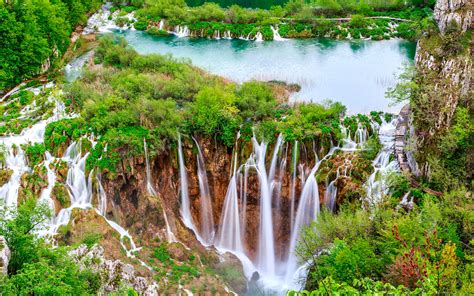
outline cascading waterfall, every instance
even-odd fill
[[[226,30],[224,33],[223,39],[226,39],[231,40],[232,38],[232,36],[230,30]]]
[[[367,200],[370,205],[374,205],[382,200],[383,196],[386,192],[387,188],[383,176],[387,175],[388,172],[396,170],[398,165],[396,160],[389,161],[393,151],[393,147],[395,143],[395,131],[398,118],[395,118],[388,122],[387,123],[383,117],[383,121],[378,130],[379,140],[383,147],[372,163],[374,170],[365,185],[367,192]]]
[[[290,211],[290,229],[293,229],[294,225],[295,206],[296,200],[295,202],[296,194],[296,185],[297,161],[298,152],[297,154],[298,145],[298,142],[299,141],[295,140],[294,145],[292,152],[292,176],[291,180],[290,197],[291,202]]]
[[[336,179],[330,182],[326,189],[325,196],[325,203],[329,210],[333,212],[334,212],[335,208],[336,199],[337,193],[337,188],[335,185],[336,180],[337,182],[337,177]]]
[[[67,176],[66,183],[70,191],[71,195],[71,203],[75,204],[79,207],[86,207],[90,204],[90,200],[91,196],[89,190],[91,187],[87,185],[85,174],[85,164],[89,153],[86,153],[82,158],[80,145],[75,144],[68,148],[69,155],[66,154],[66,156],[69,160],[69,168]]]
[[[24,153],[22,149],[18,146],[12,145],[14,146],[7,146],[8,151],[6,158],[6,168],[13,170],[12,176],[11,176],[9,181],[0,188],[0,196],[5,198],[5,206],[12,207],[17,205],[17,200],[18,192],[20,185],[21,175],[29,169],[26,163]]]
[[[180,208],[181,216],[186,227],[190,228],[196,233],[196,232],[190,208],[190,202],[188,188],[187,174],[183,156],[182,147],[181,137],[179,134],[178,139],[178,156],[179,160],[180,180],[181,200],[181,204]]]
[[[368,135],[367,129],[360,123],[358,123],[358,127],[356,131],[356,139],[355,139],[358,144],[362,144],[366,142]]]
[[[320,210],[320,206],[318,186],[315,174],[323,161],[332,155],[337,148],[332,147],[326,156],[317,162],[309,174],[305,182],[302,190],[296,215],[290,237],[289,251],[286,266],[285,282],[295,284],[301,279],[295,277],[302,274],[297,271],[301,268],[298,265],[297,258],[295,251],[296,247],[302,228],[315,220]]]
[[[257,42],[262,42],[263,40],[263,36],[261,32],[257,32],[255,36],[255,39],[253,39]]]
[[[233,251],[239,253],[244,253],[241,236],[240,219],[238,202],[237,181],[236,183],[237,173],[237,152],[234,153],[233,171],[224,201],[219,227],[219,230],[216,236],[215,245],[220,248]]]
[[[266,174],[265,159],[267,145],[263,142],[259,144],[255,136],[252,139],[254,150],[256,167],[260,183],[260,219],[259,236],[258,259],[257,265],[259,269],[264,275],[271,276],[275,275],[275,254],[274,243],[272,210],[271,189],[271,177]],[[277,153],[274,153],[274,156],[272,160],[272,167],[270,168],[270,172],[275,171],[276,160],[275,160]]]
[[[276,28],[272,26],[270,26],[271,29],[273,33],[273,40],[276,41],[285,41],[286,39],[281,37],[278,31],[278,28]]]
[[[172,33],[173,34],[179,38],[189,37],[190,33],[188,26],[185,26],[177,25]]]
[[[152,185],[151,176],[151,172],[149,162],[149,158],[148,149],[145,137],[144,140],[144,148],[146,167],[146,187],[149,194],[153,196],[157,196],[157,194],[155,190]]]
[[[158,25],[159,30],[164,30],[165,20],[163,19],[161,19],[159,23],[159,27]]]
[[[54,186],[56,182],[56,175],[54,171],[50,168],[50,165],[53,160],[53,158],[50,153],[47,150],[45,153],[45,158],[44,165],[47,171],[47,176],[48,184],[46,188],[41,192],[39,200],[40,203],[46,203],[53,212],[54,209],[54,203],[52,199],[51,198],[51,194]]]
[[[30,171],[25,158],[21,145],[28,144],[42,143],[44,139],[45,130],[48,123],[62,119],[67,117],[64,111],[64,104],[50,95],[47,100],[55,103],[53,114],[50,118],[35,123],[31,128],[27,128],[22,131],[20,135],[15,135],[7,137],[0,137],[0,142],[4,144],[7,151],[5,161],[5,167],[14,171],[9,181],[0,188],[0,197],[4,198],[6,206],[15,206],[16,208],[21,177],[23,173]],[[89,176],[89,180],[86,182],[85,169],[85,162],[87,158],[87,154],[81,157],[80,144],[73,142],[67,149],[64,156],[60,160],[65,161],[69,166],[66,182],[71,201],[71,207],[61,209],[57,215],[47,222],[45,231],[41,231],[39,234],[45,236],[51,236],[55,234],[60,226],[68,223],[73,208],[93,208],[91,203],[92,193],[92,171]],[[57,158],[53,157],[49,152],[45,152],[45,160],[42,165],[46,167],[48,184],[42,191],[39,198],[39,202],[47,203],[52,211],[54,208],[54,203],[50,196],[56,182],[56,175],[54,171],[50,166]],[[109,220],[104,217],[108,224],[120,234],[122,244],[129,256],[133,256],[133,252],[138,250],[132,238],[128,232],[115,222]],[[106,196],[100,181],[100,174],[98,178],[99,184],[99,196],[104,197],[99,200],[99,209],[95,209],[98,214],[102,216],[105,214]],[[49,83],[39,87],[27,89],[38,95],[42,89],[53,87],[54,83]],[[123,242],[126,237],[130,243],[130,249],[128,249]],[[96,143],[91,139],[92,146]]]
[[[205,166],[204,158],[202,154],[201,149],[198,142],[193,137],[193,139],[196,144],[198,152],[197,156],[198,172],[198,176],[200,192],[200,231],[200,235],[205,242],[210,245],[212,242],[215,233],[214,228],[214,220],[212,210],[212,205]]]

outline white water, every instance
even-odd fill
[[[333,212],[334,212],[335,208],[336,199],[337,193],[337,188],[335,185],[336,180],[337,182],[337,177],[336,179],[330,182],[326,189],[325,196],[325,203],[329,210]]]
[[[367,192],[367,201],[373,206],[382,200],[388,189],[385,181],[386,177],[390,172],[398,170],[398,164],[395,159],[390,162],[390,157],[393,153],[393,149],[395,142],[395,131],[398,118],[393,118],[390,122],[386,122],[384,118],[378,130],[379,140],[382,145],[382,149],[381,150],[372,163],[374,170],[365,185]]]
[[[170,32],[179,38],[189,37],[190,33],[188,26],[185,26],[177,25],[174,30],[174,31]]]
[[[273,40],[276,41],[284,41],[288,39],[286,39],[281,37],[278,31],[278,28],[276,28],[272,26],[270,26],[271,31],[272,29],[273,35]]]
[[[255,39],[253,39],[257,42],[262,42],[263,40],[263,36],[261,32],[257,32],[255,36]]]
[[[238,201],[238,196],[236,179],[237,171],[237,154],[234,155],[233,172],[224,201],[218,232],[216,236],[215,245],[220,248],[243,254],[244,253],[241,236],[241,231],[239,210]]]
[[[304,184],[301,194],[295,220],[291,232],[288,259],[286,266],[285,283],[289,284],[292,288],[300,290],[301,286],[301,275],[305,272],[301,268],[302,266],[298,264],[297,257],[295,253],[296,246],[300,236],[303,226],[307,226],[316,219],[320,210],[320,206],[318,186],[315,175],[321,163],[333,154],[338,148],[334,147],[328,153],[325,157],[318,161],[309,174]]]
[[[258,143],[257,139],[253,136],[252,141],[254,149],[256,167],[260,183],[260,218],[258,255],[257,266],[260,272],[265,276],[274,276],[275,272],[275,258],[274,241],[272,212],[272,208],[271,183],[274,177],[266,174],[265,159],[267,146],[264,142]],[[273,155],[270,171],[270,174],[274,175],[277,151]],[[276,150],[279,148],[277,145]],[[279,142],[281,143],[281,138]]]
[[[187,175],[186,169],[184,161],[182,149],[181,137],[179,134],[178,141],[178,156],[179,160],[180,180],[181,200],[180,211],[182,219],[186,227],[190,228],[197,234],[194,224],[190,209],[190,204],[188,188]]]
[[[227,29],[224,33],[223,39],[231,40],[232,39],[231,32],[228,30]]]

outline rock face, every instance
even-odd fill
[[[85,268],[86,267],[100,274],[101,280],[101,287],[106,294],[116,291],[123,285],[130,286],[141,295],[148,295],[146,296],[158,295],[157,291],[158,287],[156,283],[146,278],[136,275],[132,265],[123,263],[119,260],[109,260],[104,258],[104,249],[100,246],[95,246],[90,249],[85,245],[81,245],[76,249],[71,251],[70,254],[74,259],[78,263]]]
[[[6,275],[8,271],[8,266],[10,258],[10,251],[6,241],[4,237],[2,236],[0,236],[0,273],[4,275]]]
[[[440,31],[444,33],[448,25],[451,21],[455,21],[461,28],[463,32],[473,27],[473,11],[474,5],[472,0],[437,0],[434,11],[434,17],[438,24]]]
[[[429,175],[430,170],[427,159],[429,148],[435,146],[436,139],[450,127],[458,105],[469,107],[472,103],[472,92],[471,88],[472,80],[472,45],[461,42],[462,34],[469,34],[469,30],[473,28],[473,2],[469,0],[437,0],[434,15],[441,33],[432,32],[426,37],[418,42],[415,60],[417,72],[417,82],[422,88],[412,107],[412,120],[415,128],[414,137],[410,140],[416,144],[418,166],[422,175]],[[458,30],[449,24],[453,21],[459,26]],[[417,166],[411,160],[411,166]],[[466,36],[472,40],[472,36]]]

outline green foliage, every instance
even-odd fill
[[[65,149],[65,145],[69,143],[70,140],[77,140],[81,136],[86,133],[87,129],[85,126],[85,121],[81,118],[76,118],[72,119],[65,119],[58,121],[50,123],[46,126],[44,139],[44,145],[46,150],[50,151],[57,156],[58,149],[61,147]]]
[[[89,248],[93,247],[96,244],[102,239],[102,234],[98,233],[88,233],[83,237],[82,244],[84,244]]]
[[[0,223],[0,234],[5,237],[11,252],[11,257],[8,267],[8,276],[3,277],[0,281],[0,291],[6,295],[47,295],[54,294],[58,295],[71,294],[96,294],[99,287],[99,276],[87,270],[80,270],[67,253],[66,249],[60,247],[52,249],[42,239],[35,237],[33,231],[39,229],[48,218],[48,207],[44,205],[36,205],[35,201],[30,199],[26,201],[16,209],[6,209],[2,206],[2,213]]]
[[[394,295],[421,295],[421,288],[414,291],[409,290],[405,287],[401,286],[395,287],[391,284],[380,281],[375,281],[369,278],[356,279],[351,283],[339,282],[331,277],[327,277],[319,282],[317,287],[310,291],[306,290],[300,292],[298,291],[289,291],[286,296],[315,295],[315,296],[322,295]]]
[[[289,115],[283,119],[279,128],[283,135],[286,141],[303,140],[313,140],[320,137],[330,140],[333,135],[335,139],[339,139],[340,135],[339,124],[339,118],[344,114],[346,110],[344,106],[337,102],[335,103],[329,102],[325,104],[299,104],[296,108],[289,111]]]
[[[371,137],[364,143],[362,150],[360,152],[361,155],[364,159],[371,160],[375,159],[379,152],[382,147],[382,145],[379,140],[378,136],[375,135]]]
[[[167,249],[167,248],[166,244],[160,244],[160,246],[154,250],[154,257],[156,258],[163,263],[167,263],[170,262],[171,258],[171,257]]]
[[[40,73],[43,65],[49,57],[53,68],[69,45],[69,36],[75,26],[79,24],[85,24],[87,18],[86,14],[99,8],[101,1],[97,0],[86,0],[74,1],[68,0],[58,1],[26,0],[5,2],[0,7],[0,42],[2,46],[0,50],[0,89],[4,89]]]
[[[383,203],[371,213],[361,209],[342,208],[336,216],[323,211],[315,223],[303,231],[301,239],[296,251],[302,261],[313,260],[308,278],[306,288],[310,290],[319,290],[324,279],[331,277],[339,287],[348,285],[361,292],[362,287],[354,287],[355,282],[367,277],[375,281],[383,281],[395,286],[401,286],[408,293],[445,293],[450,294],[455,293],[469,279],[461,277],[461,270],[470,266],[465,254],[472,254],[472,250],[469,246],[472,236],[473,221],[470,212],[473,208],[473,202],[465,196],[466,190],[451,192],[442,201],[425,194],[420,196],[413,211],[406,213],[395,208],[389,203]]]
[[[230,31],[233,38],[244,36],[254,38],[257,32],[262,33],[264,40],[273,40],[273,34],[269,25],[279,25],[281,36],[291,38],[304,38],[319,37],[346,38],[350,33],[353,38],[357,39],[361,36],[370,37],[375,40],[387,39],[393,37],[400,37],[414,40],[420,36],[420,32],[428,28],[422,24],[430,15],[430,10],[412,7],[411,3],[403,3],[399,0],[381,1],[358,1],[336,0],[289,1],[283,6],[273,6],[270,10],[256,9],[247,9],[237,5],[248,4],[232,1],[222,0],[221,4],[225,9],[214,3],[202,2],[198,0],[192,0],[189,7],[181,1],[151,1],[136,13],[140,22],[139,29],[143,30],[148,25],[153,26],[147,31],[155,36],[165,34],[155,26],[160,19],[165,19],[168,26],[187,25],[191,31],[202,37],[214,37],[218,30],[221,36],[225,31]],[[400,22],[400,31],[391,28],[387,19],[369,19],[365,16],[390,16],[396,18],[415,20],[415,22]],[[323,19],[327,17],[340,17],[343,16],[351,17],[350,21],[342,24],[341,29],[337,21]],[[268,1],[258,1],[264,7],[269,8]],[[357,12],[362,14],[352,14]]]
[[[191,118],[189,121],[191,129],[209,136],[215,135],[228,146],[232,146],[239,126],[239,119],[237,116],[239,110],[232,105],[235,101],[235,96],[230,92],[216,87],[214,88],[204,88],[196,95],[196,99],[189,107]]]
[[[44,155],[46,151],[45,145],[41,143],[38,143],[34,144],[24,145],[27,147],[23,147],[24,153],[26,154],[30,167],[34,167],[40,163],[44,160]]]

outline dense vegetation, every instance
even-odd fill
[[[417,129],[416,141],[413,145],[417,152],[416,157],[419,164],[424,183],[431,188],[441,191],[453,190],[462,185],[472,189],[474,153],[474,120],[472,116],[472,90],[468,89],[465,93],[452,85],[450,81],[443,76],[439,76],[435,69],[425,72],[409,67],[401,76],[401,83],[390,92],[391,96],[399,101],[408,99],[413,115],[413,122]],[[445,34],[441,35],[437,30],[427,30],[427,37],[421,41],[424,51],[430,53],[437,61],[451,59],[469,59],[472,49],[473,35],[471,29],[463,33],[455,23],[451,23]],[[462,93],[454,109],[446,107],[447,102],[458,92]]]
[[[1,1],[0,6],[0,51],[0,90],[42,73],[50,66],[55,67],[69,46],[71,33],[77,25],[84,25],[87,21],[87,13],[97,10],[101,6],[102,0],[59,0],[55,1],[43,0],[14,0],[10,1]]]
[[[372,213],[360,209],[342,208],[336,216],[324,211],[314,224],[304,233],[298,252],[302,259],[311,262],[312,267],[307,282],[307,290],[331,291],[335,287],[340,291],[350,292],[361,291],[388,291],[418,295],[425,294],[470,294],[474,291],[473,280],[473,212],[474,206],[465,189],[454,191],[439,199],[427,194],[422,194],[415,189],[411,189],[416,197],[414,210],[408,211],[399,205],[400,196],[395,193],[404,185],[393,181],[391,195]],[[381,280],[385,283],[374,283]]]
[[[250,140],[254,132],[261,139],[265,138],[272,142],[280,132],[288,141],[299,140],[319,140],[329,144],[331,140],[337,141],[340,137],[339,119],[345,111],[345,107],[338,103],[300,105],[295,108],[290,108],[281,101],[285,99],[277,96],[271,84],[253,81],[238,85],[205,73],[191,66],[188,62],[178,61],[168,56],[154,55],[140,56],[123,41],[105,37],[100,40],[100,45],[96,50],[95,63],[99,64],[86,73],[82,79],[67,87],[65,98],[66,104],[71,110],[80,111],[82,116],[74,119],[67,119],[52,123],[47,126],[45,137],[45,145],[47,150],[55,152],[64,147],[71,139],[76,140],[88,133],[102,136],[87,160],[89,169],[95,166],[112,170],[123,155],[133,156],[143,154],[143,139],[146,139],[151,151],[157,152],[175,142],[179,133],[196,134],[210,137],[232,148],[239,130],[243,140]],[[106,144],[107,151],[103,152]]]
[[[386,293],[413,295],[469,295],[474,293],[473,231],[474,225],[472,190],[472,163],[474,147],[473,139],[472,92],[463,93],[433,67],[427,70],[419,65],[417,69],[409,68],[401,75],[401,82],[388,93],[397,101],[409,101],[415,130],[413,147],[405,147],[415,149],[416,160],[422,165],[417,188],[403,175],[393,175],[389,177],[390,190],[384,198],[384,202],[370,212],[354,209],[354,205],[343,207],[336,216],[324,211],[312,226],[305,230],[298,251],[301,259],[311,263],[311,268],[306,288],[322,295],[336,291],[343,294]],[[434,60],[430,63],[451,62],[468,57],[472,44],[472,31],[462,32],[453,21],[442,35],[436,28],[428,29],[426,38],[422,40],[418,54],[422,55],[428,52]],[[427,187],[442,192],[439,197],[423,192]],[[460,93],[456,106],[446,106],[447,102]],[[399,202],[404,196],[408,198],[404,203]]]
[[[268,9],[274,6],[280,5],[281,6],[287,3],[289,0],[217,0],[213,1],[201,0],[186,0],[187,5],[194,7],[195,6],[199,6],[207,2],[211,2],[216,3],[223,7],[228,7],[234,5],[238,5],[242,7],[251,8],[261,8]]]
[[[165,29],[172,30],[178,25],[185,25],[189,27],[192,36],[203,37],[210,37],[223,36],[225,32],[229,32],[233,38],[254,38],[259,31],[265,40],[273,40],[273,35],[270,25],[278,26],[281,37],[293,38],[329,37],[334,38],[370,38],[378,40],[396,37],[411,39],[418,38],[420,33],[430,24],[429,16],[431,15],[430,3],[378,1],[361,2],[343,1],[323,1],[307,3],[303,1],[291,1],[283,6],[273,6],[269,9],[245,9],[235,4],[225,9],[214,3],[208,3],[195,7],[188,7],[184,1],[177,0],[169,1],[156,0],[143,3],[134,2],[136,6],[122,6],[123,2],[117,2],[118,6],[112,10],[123,8],[116,19],[117,25],[121,26],[132,22],[123,15],[135,9],[136,21],[133,26],[139,30],[147,30],[148,33],[159,36],[169,34]],[[380,16],[407,19],[401,22],[385,18],[375,18]],[[166,28],[161,28],[158,24],[161,19],[166,20]],[[350,20],[338,20],[337,17],[349,17]]]
[[[11,253],[11,257],[8,266],[8,274],[0,278],[0,290],[3,295],[84,295],[96,294],[100,286],[100,276],[90,270],[80,270],[78,266],[67,253],[68,249],[63,247],[53,248],[41,238],[36,237],[37,232],[45,229],[50,216],[49,209],[46,205],[37,205],[35,199],[28,199],[17,208],[5,208],[4,204],[0,208],[0,235],[4,237]]]

